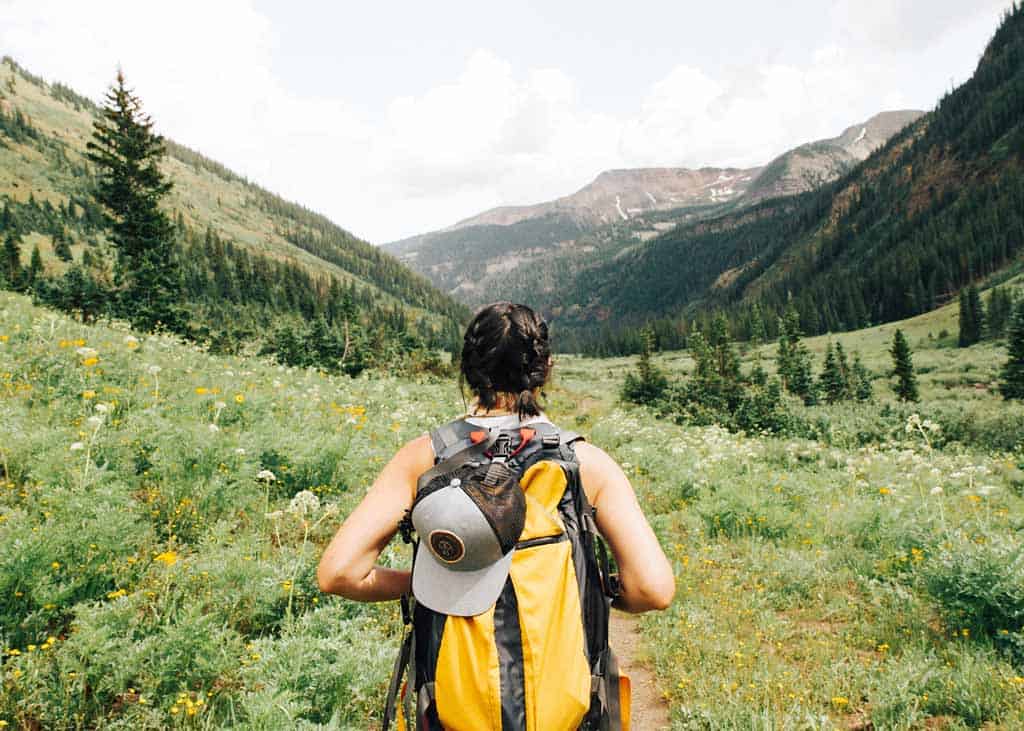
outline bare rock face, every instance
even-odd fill
[[[868,157],[874,150],[883,145],[896,133],[923,115],[919,110],[882,112],[863,123],[849,127],[838,137],[806,144],[785,153],[768,164],[747,191],[744,202],[753,203],[769,198],[796,194],[810,190],[835,179]]]
[[[604,171],[592,182],[573,194],[548,202],[526,206],[511,206],[495,208],[455,224],[454,229],[480,225],[511,225],[527,219],[539,218],[552,214],[566,215],[588,228],[630,219],[642,213],[698,205],[722,203],[741,197],[762,169],[708,168],[693,170],[682,168],[641,168]]]

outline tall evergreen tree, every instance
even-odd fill
[[[986,308],[986,337],[997,339],[1003,336],[1014,309],[1012,296],[1010,290],[1005,287],[995,287],[990,292]]]
[[[811,354],[800,338],[802,334],[799,312],[791,302],[779,323],[780,330],[777,361],[777,370],[787,391],[802,398],[807,406],[817,402],[817,391],[812,372]]]
[[[977,286],[971,285],[968,289],[968,299],[972,313],[973,320],[975,329],[973,334],[974,342],[978,342],[984,337],[986,326],[986,315]]]
[[[668,386],[668,381],[665,375],[652,361],[652,356],[655,346],[654,333],[648,326],[641,331],[642,347],[636,374],[628,372],[622,387],[621,396],[624,400],[641,404],[653,404],[663,396]]]
[[[755,302],[751,309],[750,322],[750,340],[752,344],[756,346],[764,343],[767,337],[763,311],[759,303]]]
[[[854,397],[859,401],[869,401],[873,396],[873,390],[870,373],[863,363],[860,358],[859,353],[855,353],[851,369],[852,375],[852,385]]]
[[[1024,298],[1020,298],[1015,307],[1008,328],[1008,358],[1001,370],[1000,391],[1005,399],[1024,399]]]
[[[37,282],[41,279],[44,269],[40,251],[37,244],[33,248],[27,273],[27,278],[29,286],[35,286]]]
[[[897,384],[893,387],[899,400],[917,402],[919,398],[911,351],[908,343],[901,330],[896,329],[890,350],[894,365],[893,373],[897,378]]]
[[[827,346],[823,367],[819,380],[820,388],[827,403],[833,404],[849,398],[849,380],[845,358],[840,345],[835,349],[830,341]],[[839,360],[842,353],[842,362]]]
[[[62,226],[54,236],[53,250],[55,255],[64,262],[71,262],[73,257],[69,242]]]
[[[111,239],[117,252],[115,279],[122,311],[136,327],[151,331],[161,324],[173,330],[185,330],[185,317],[178,304],[181,286],[178,261],[175,255],[173,224],[159,206],[161,200],[172,187],[159,170],[159,164],[165,152],[164,139],[153,131],[153,122],[142,110],[141,102],[126,85],[123,73],[119,70],[114,84],[110,87],[101,114],[94,122],[93,138],[88,144],[87,157],[97,166],[98,180],[94,196],[106,210]]]
[[[841,381],[843,399],[849,399],[853,397],[853,379],[849,361],[841,342],[836,341],[836,359]]]
[[[977,287],[972,285],[965,289],[961,290],[959,297],[959,336],[958,343],[960,347],[967,347],[980,341],[984,331],[984,310]]]
[[[23,274],[20,256],[20,237],[13,229],[9,229],[5,235],[1,261],[2,274],[7,287],[14,290],[19,290],[23,282]]]

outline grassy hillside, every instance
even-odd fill
[[[316,277],[328,277],[361,293],[361,299],[379,307],[402,308],[412,322],[421,317],[438,326],[445,320],[462,320],[467,314],[465,308],[434,288],[426,279],[408,270],[394,258],[345,231],[326,218],[253,185],[221,165],[170,141],[164,171],[174,185],[166,206],[181,230],[202,237],[207,230],[247,252],[278,262],[296,263]],[[0,205],[7,201],[22,218],[41,217],[24,208],[31,198],[67,228],[74,258],[80,263],[87,245],[102,245],[103,237],[90,222],[64,212],[72,201],[80,212],[89,205],[93,178],[83,155],[96,109],[92,102],[60,84],[47,84],[5,57],[0,69]],[[39,246],[47,272],[58,273],[68,266],[53,254],[53,234],[38,223],[25,240],[24,262],[34,244]]]
[[[119,327],[82,325],[5,292],[0,295],[0,628],[0,719],[11,728],[368,728],[379,710],[400,628],[397,606],[352,603],[317,592],[314,568],[327,541],[397,446],[462,409],[454,381],[428,378],[340,378],[236,356],[215,356],[164,336],[144,336]],[[618,403],[615,395],[632,360],[558,357],[547,409],[557,423],[582,431],[623,465],[675,568],[679,592],[670,609],[644,618],[645,650],[679,729],[821,728],[1016,728],[1024,724],[1024,522],[1024,409],[974,385],[990,383],[1004,350],[990,343],[958,350],[928,336],[954,325],[949,309],[900,324],[914,344],[924,401],[913,407],[896,404],[884,386],[886,329],[841,335],[849,350],[859,350],[878,378],[874,404],[808,409],[806,414],[832,423],[831,442],[728,433],[716,427],[682,427]],[[388,565],[408,565],[408,552],[397,540],[382,557]],[[999,434],[1019,437],[1012,450],[985,446],[985,439]],[[688,367],[681,354],[665,354],[658,361],[680,372]],[[907,428],[913,412],[935,427]]]

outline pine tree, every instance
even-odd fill
[[[958,343],[960,347],[967,347],[980,341],[984,331],[985,312],[976,286],[972,285],[965,290],[961,290],[959,300],[960,323]]]
[[[971,339],[971,335],[975,329],[975,325],[966,290],[962,289],[959,294],[959,328],[958,347],[967,347],[972,344]]]
[[[778,326],[779,332],[779,338],[777,360],[777,371],[784,385],[788,389],[792,374],[796,349],[801,333],[798,312],[790,302],[783,317],[779,318]]]
[[[842,399],[849,399],[853,397],[853,380],[849,362],[841,342],[836,341],[836,358],[840,379],[842,395]]]
[[[912,361],[912,354],[908,343],[901,330],[896,329],[890,351],[894,363],[893,373],[898,379],[894,389],[899,400],[915,402],[919,400],[916,378]]]
[[[72,262],[73,258],[72,252],[67,238],[62,229],[54,238],[53,251],[56,256],[63,261],[68,262]]]
[[[979,342],[984,335],[986,326],[986,319],[984,307],[981,300],[979,290],[975,285],[971,285],[968,289],[968,299],[972,313],[974,325],[973,342]]]
[[[847,398],[848,384],[846,376],[840,368],[839,360],[831,342],[827,346],[822,371],[819,378],[820,388],[824,395],[825,401],[831,405]]]
[[[780,331],[777,361],[777,371],[787,391],[802,398],[807,405],[812,405],[817,402],[817,391],[812,374],[811,354],[801,340],[800,316],[794,305],[790,303],[783,317],[779,322]]]
[[[94,196],[106,210],[111,239],[117,252],[115,279],[122,311],[136,327],[151,331],[160,324],[177,331],[185,331],[185,316],[177,304],[181,286],[178,261],[175,255],[173,224],[159,206],[161,200],[172,187],[159,170],[159,163],[165,152],[163,137],[154,133],[152,120],[142,112],[141,101],[126,87],[123,73],[119,69],[115,83],[109,90],[100,116],[94,123],[93,138],[87,145],[87,156],[97,167],[99,176]]]
[[[13,214],[10,208],[9,202],[5,200],[3,208],[0,212],[0,231],[5,233],[13,231],[16,227]]]
[[[653,362],[651,357],[655,346],[654,333],[648,326],[641,330],[642,348],[636,374],[632,373],[627,373],[622,389],[621,395],[624,400],[642,404],[652,404],[661,398],[668,386],[668,379]]]
[[[1024,297],[1016,303],[1009,325],[1007,334],[1008,358],[1001,370],[1001,377],[999,388],[1004,399],[1024,399]]]
[[[755,302],[751,309],[750,322],[750,340],[753,345],[759,345],[766,341],[766,331],[763,313],[759,303]]]
[[[14,230],[8,230],[5,236],[2,255],[1,270],[2,275],[7,287],[14,290],[19,290],[23,282],[23,274],[20,256],[20,248],[21,240]]]
[[[990,291],[986,308],[986,337],[996,339],[1003,337],[1008,322],[1013,312],[1013,299],[1009,290],[1005,287],[997,287]]]
[[[29,286],[33,286],[41,279],[44,269],[40,251],[37,244],[33,248],[27,273],[27,278]]]
[[[852,376],[851,380],[854,396],[858,401],[869,401],[873,396],[873,390],[870,373],[863,364],[860,358],[859,353],[855,353],[851,370]]]

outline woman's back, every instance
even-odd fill
[[[595,552],[583,546],[584,532],[604,536],[618,565],[620,593],[613,606],[633,613],[666,607],[674,595],[673,573],[638,503],[627,476],[609,455],[585,441],[550,439],[557,430],[538,403],[552,366],[546,323],[526,306],[500,303],[481,309],[467,328],[461,360],[461,379],[475,394],[469,414],[405,444],[381,472],[366,496],[337,532],[317,568],[321,590],[364,601],[395,599],[413,593],[423,600],[417,615],[415,653],[418,668],[415,690],[437,690],[436,705],[450,729],[572,729],[581,710],[586,711],[591,671],[608,668],[607,662],[591,665],[607,636],[605,627],[594,630],[592,617],[608,611],[602,594],[599,609],[587,584]],[[434,462],[459,452],[515,465],[515,449],[530,449],[531,460],[542,447],[557,450],[516,466],[520,487],[513,490],[490,469],[474,489],[460,479],[440,478]],[[412,522],[422,545],[412,571],[375,566],[376,559],[402,523]],[[500,488],[503,501],[526,500],[526,509],[487,515],[486,491]],[[439,479],[429,491],[416,487],[424,473]],[[505,519],[508,515],[523,518],[512,529]],[[533,438],[547,434],[548,446]]]

